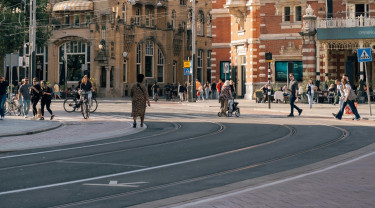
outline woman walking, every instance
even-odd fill
[[[30,87],[31,92],[30,93],[31,97],[31,101],[33,109],[33,113],[34,119],[35,119],[38,113],[37,109],[36,107],[40,99],[41,95],[41,87],[39,83],[37,77],[33,78],[33,86]]]
[[[44,120],[44,108],[46,105],[46,108],[50,114],[51,115],[50,119],[51,121],[54,117],[54,115],[51,109],[50,108],[52,97],[52,89],[47,86],[45,81],[43,80],[41,80],[41,87],[42,93],[41,106],[41,110],[42,118],[41,116],[40,120]]]
[[[314,93],[314,87],[315,87],[313,83],[313,81],[314,80],[310,79],[306,87],[307,93],[306,93],[307,95],[310,108],[311,110],[313,101]]]
[[[228,79],[224,84],[222,88],[220,93],[220,97],[221,111],[221,115],[227,116],[226,112],[228,108],[228,102],[230,97],[231,99],[232,95],[230,86],[230,82]]]
[[[344,102],[341,107],[339,112],[336,114],[332,113],[335,118],[341,120],[345,109],[346,105],[349,105],[350,108],[355,116],[356,117],[352,120],[360,120],[360,115],[359,115],[354,103],[354,100],[356,99],[351,98],[350,94],[351,90],[351,87],[349,83],[344,79],[342,80],[344,92],[344,96],[343,98]]]
[[[234,99],[236,93],[234,92],[236,91],[234,83],[231,79],[230,82],[230,87],[231,93]]]
[[[209,98],[209,95],[211,90],[210,89],[210,83],[207,81],[205,85],[205,92],[206,100],[210,99]]]
[[[132,113],[131,115],[134,119],[133,128],[136,128],[136,120],[138,116],[141,118],[141,125],[139,126],[143,127],[145,115],[146,105],[146,101],[148,105],[150,108],[150,103],[147,90],[145,86],[145,85],[142,84],[144,78],[144,74],[138,74],[137,77],[137,83],[133,85],[131,89],[132,107]]]

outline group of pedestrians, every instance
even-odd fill
[[[54,119],[54,115],[50,107],[53,93],[51,88],[47,86],[46,82],[43,79],[39,82],[37,78],[33,78],[33,85],[29,84],[29,80],[26,76],[22,81],[20,86],[16,93],[16,99],[18,100],[19,110],[19,115],[23,114],[25,118],[28,118],[28,114],[30,110],[30,106],[32,105],[33,115],[35,119],[38,114],[37,105],[40,100],[41,110],[41,116],[40,120],[44,120],[44,109],[46,108],[51,115],[50,120]],[[0,99],[1,101],[0,106],[1,120],[3,120],[5,115],[5,104],[7,96],[7,91],[9,84],[2,75],[0,78]]]

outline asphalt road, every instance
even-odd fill
[[[289,119],[279,116],[267,116],[244,114],[239,118],[217,118],[216,112],[198,115],[191,112],[176,112],[170,113],[150,112],[150,118],[147,123],[148,127],[145,131],[129,136],[71,145],[0,154],[0,208],[43,207],[108,207],[112,208],[133,206],[162,199],[192,193],[292,169],[322,161],[360,148],[375,142],[370,135],[374,135],[375,129],[371,127],[340,123],[340,127],[331,119],[313,119],[299,118]]]

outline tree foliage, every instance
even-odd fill
[[[22,51],[24,39],[25,38],[26,42],[29,42],[29,21],[30,11],[29,7],[30,1],[28,0],[26,2],[26,11],[24,11],[25,1],[17,0],[0,0],[0,60],[8,53],[17,52],[18,50]],[[37,0],[37,36],[36,34],[37,47],[46,45],[51,33],[49,22],[50,14],[47,10],[47,0]]]

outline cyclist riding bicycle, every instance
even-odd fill
[[[93,106],[92,105],[92,95],[93,87],[90,81],[88,81],[88,79],[87,75],[86,75],[82,78],[81,83],[79,86],[80,90],[82,90],[82,91],[87,93],[89,102],[89,107]]]

